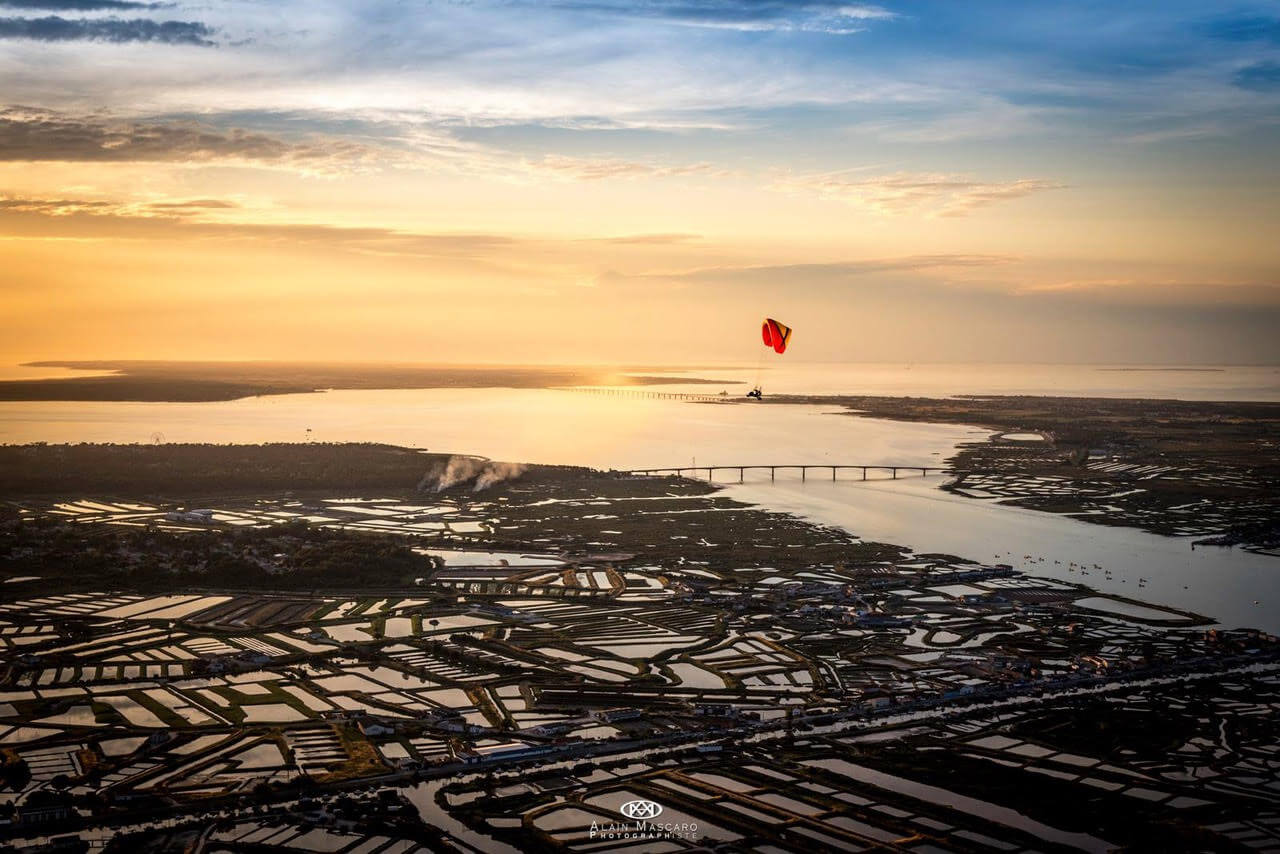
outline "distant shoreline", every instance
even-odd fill
[[[171,362],[121,361],[42,361],[23,364],[32,367],[52,367],[113,372],[98,375],[0,381],[0,402],[222,402],[258,396],[317,393],[328,390],[359,390],[473,388],[543,388],[593,386],[650,386],[680,384],[725,385],[741,381],[685,376],[657,376],[644,372],[661,370],[652,366],[625,367],[543,366],[530,367],[494,365],[474,366],[381,364],[254,362]]]
[[[0,375],[0,402],[198,403],[235,401],[246,398],[317,393],[330,390],[529,389],[620,387],[702,386],[711,391],[745,388],[760,371],[741,364],[634,365],[539,365],[406,363],[402,362],[178,361],[116,359],[112,360],[35,360],[22,363],[21,368],[32,369],[38,376]],[[1235,403],[1265,400],[1273,396],[1256,384],[1271,382],[1268,376],[1239,388],[1224,387],[1218,396],[1195,390],[1182,397],[1178,388],[1154,377],[1229,375],[1233,366],[1081,365],[1073,366],[1079,376],[1092,374],[1098,381],[1076,379],[1069,394],[1043,395],[1047,400],[1058,397],[1146,400],[1216,400]],[[898,365],[904,383],[886,382],[882,363],[873,363],[870,385],[856,394],[889,397],[1023,397],[1037,389],[1060,387],[1041,376],[1031,376],[1028,382],[1006,389],[999,382],[987,390],[980,371],[972,377],[977,388],[966,389],[962,378],[919,386],[909,366]],[[786,400],[821,402],[850,395],[856,387],[869,385],[851,362],[848,388],[826,381],[827,389],[785,395]],[[1150,375],[1151,381],[1107,381],[1103,375]],[[765,391],[776,401],[780,388],[791,384],[780,379]],[[49,375],[49,371],[79,372]],[[1128,388],[1135,383],[1150,388]]]

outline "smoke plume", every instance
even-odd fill
[[[498,483],[520,477],[526,471],[526,466],[519,464],[496,462],[485,463],[484,468],[476,479],[474,484],[473,491],[478,492]]]
[[[517,478],[525,472],[526,466],[520,464],[486,461],[472,457],[452,456],[445,462],[428,469],[420,481],[417,488],[421,492],[441,492],[467,482],[473,482],[472,492],[478,492],[505,481]]]

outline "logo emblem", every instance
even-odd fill
[[[663,807],[655,802],[647,800],[634,800],[622,804],[619,810],[622,815],[631,819],[654,819],[663,812]]]

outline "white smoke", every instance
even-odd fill
[[[517,478],[525,472],[526,466],[519,464],[486,461],[472,457],[460,456],[452,456],[441,466],[434,467],[426,472],[418,484],[418,491],[427,491],[440,492],[473,480],[473,491],[478,492],[501,482]]]
[[[484,461],[471,457],[457,456],[451,456],[442,467],[428,471],[419,485],[419,489],[423,491],[429,490],[440,492],[477,477],[484,465]]]
[[[520,477],[526,471],[526,466],[522,464],[495,462],[485,463],[484,468],[476,479],[473,491],[478,492],[498,483]]]

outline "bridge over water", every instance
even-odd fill
[[[829,471],[832,482],[837,480],[837,472],[851,470],[861,473],[859,480],[868,480],[868,472],[886,471],[890,473],[890,479],[899,479],[900,472],[914,476],[926,477],[931,474],[950,474],[952,469],[935,466],[837,464],[755,464],[743,465],[687,466],[628,470],[631,475],[669,475],[698,477],[705,471],[708,481],[713,481],[717,472],[738,472],[738,482],[745,482],[745,472],[768,470],[771,481],[776,480],[779,471],[788,472],[799,471],[802,481],[806,481],[810,470],[824,475]]]
[[[731,394],[716,392],[697,393],[661,391],[661,386],[615,387],[576,386],[574,387],[559,387],[558,390],[579,393],[613,397],[643,399],[674,400],[702,402],[742,402],[745,398],[740,394]]]

